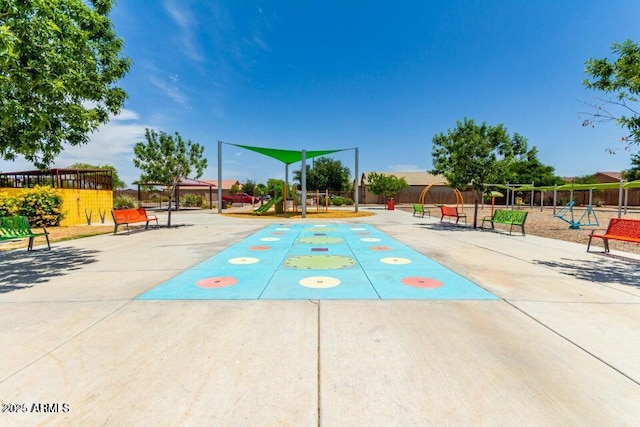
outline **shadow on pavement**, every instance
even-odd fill
[[[595,260],[577,260],[564,258],[556,261],[538,260],[534,260],[533,262],[553,269],[570,276],[589,281],[601,283],[617,283],[638,288],[640,287],[640,260],[612,255],[602,255],[602,258]]]
[[[20,250],[0,253],[0,294],[32,287],[38,284],[45,283],[54,277],[62,276],[79,269],[83,266],[91,264],[97,261],[96,256],[99,251],[73,248],[54,248],[50,251],[38,250],[31,252]]]

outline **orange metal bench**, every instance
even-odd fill
[[[441,213],[441,221],[446,217],[456,218],[456,225],[461,217],[462,218],[463,218],[466,225],[466,214],[458,212],[458,210],[457,206],[448,206],[442,205],[441,207],[440,205]]]
[[[589,236],[589,240],[587,250],[588,253],[593,237],[603,239],[605,253],[609,252],[608,240],[616,240],[636,243],[640,243],[640,220],[636,219],[632,219],[612,218],[604,234],[595,233],[600,230],[593,230]]]
[[[156,216],[149,216],[144,208],[138,208],[136,209],[124,209],[112,210],[112,215],[114,222],[115,227],[114,230],[114,234],[116,234],[118,229],[118,225],[126,225],[127,233],[129,233],[129,224],[143,222],[145,222],[145,229],[147,229],[150,221],[156,221],[156,229],[159,229],[158,220]]]

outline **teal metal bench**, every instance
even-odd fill
[[[495,229],[495,223],[510,225],[509,234],[513,233],[512,232],[513,226],[519,226],[521,229],[522,235],[525,235],[524,227],[527,216],[527,212],[519,210],[503,210],[497,209],[492,216],[488,217],[484,217],[482,220],[481,228],[484,228],[484,222],[490,222],[492,229]]]
[[[421,213],[421,217],[424,217],[425,213],[430,217],[430,212],[427,208],[427,210],[425,210],[423,205],[421,204],[413,204],[413,216],[417,215],[415,214],[417,213]]]
[[[23,216],[14,216],[10,217],[0,217],[0,241],[12,240],[16,240],[25,238],[29,238],[27,251],[32,251],[35,237],[43,236],[46,237],[48,250],[50,250],[49,234],[43,226],[43,232],[39,233],[34,233],[31,229],[27,217]]]

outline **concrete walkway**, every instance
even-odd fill
[[[179,212],[173,215],[174,228],[95,237],[53,244],[52,252],[0,252],[0,425],[135,425],[150,426],[198,425],[379,426],[402,425],[530,425],[633,426],[640,420],[640,261],[637,256],[619,253],[609,256],[585,253],[586,245],[528,236],[508,235],[440,224],[438,220],[414,217],[408,212],[373,209],[377,216],[348,221],[369,223],[502,298],[497,301],[142,301],[135,297],[273,222],[265,219],[235,219],[208,212]]]

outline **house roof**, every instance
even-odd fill
[[[598,173],[594,174],[602,180],[603,178],[609,180],[607,181],[615,182],[620,181],[622,178],[622,173],[620,172],[596,172]]]
[[[382,172],[378,171],[369,171],[362,174],[359,185],[369,185],[367,178],[368,175],[373,172],[386,175],[391,175],[399,177],[404,177],[407,182],[410,186],[425,186],[440,182],[446,182],[445,176],[439,175],[435,175],[424,172],[394,172],[386,171]]]

